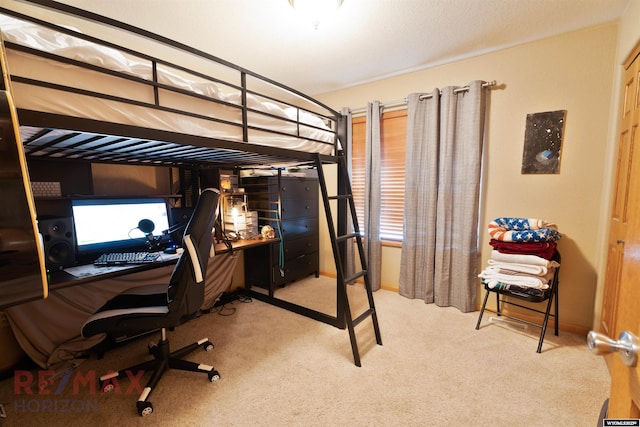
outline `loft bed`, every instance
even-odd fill
[[[11,8],[0,7],[3,70],[9,83],[0,88],[10,93],[16,106],[20,134],[27,159],[75,160],[83,162],[177,167],[191,169],[280,167],[332,163],[344,164],[344,154],[339,142],[346,137],[346,120],[341,114],[304,94],[246,69],[185,45],[127,24],[53,1],[43,0],[27,0],[13,2]],[[343,329],[348,326],[356,365],[360,364],[344,285],[337,279],[336,314],[331,315],[257,292],[250,294],[269,303]],[[338,201],[338,229],[346,229],[346,201]],[[135,50],[131,46],[142,46],[144,52]],[[70,25],[57,25],[52,22],[64,22]],[[338,183],[345,180],[339,174]],[[73,339],[73,349],[79,348]]]
[[[127,33],[127,46],[144,46],[153,41],[152,55],[94,37],[76,28],[53,24],[4,7],[0,8],[0,23],[11,81],[11,91],[17,108],[25,154],[30,158],[72,159],[100,162],[196,167],[250,167],[312,162],[315,154],[336,155],[339,148],[338,130],[342,121],[340,114],[306,95],[243,68],[179,43],[120,22],[52,1],[32,1],[59,13]]]

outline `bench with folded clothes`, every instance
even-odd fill
[[[523,294],[541,298],[547,298],[556,269],[561,265],[555,260],[557,242],[561,237],[555,224],[541,219],[512,217],[501,217],[490,222],[488,229],[491,239],[489,243],[494,249],[491,253],[488,265],[479,275],[483,283],[488,289],[509,291],[518,294]]]

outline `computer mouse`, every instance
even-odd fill
[[[164,253],[169,254],[176,254],[177,252],[177,248],[174,244],[174,246],[170,246],[165,249],[164,248]]]

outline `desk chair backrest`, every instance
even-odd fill
[[[175,267],[170,280],[168,290],[169,315],[181,323],[194,315],[202,305],[204,300],[204,290],[208,260],[213,254],[213,230],[218,211],[220,193],[215,189],[209,188],[202,191],[192,215],[184,231],[183,242],[184,249]]]

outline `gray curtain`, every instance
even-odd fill
[[[464,312],[475,311],[475,306],[478,266],[478,225],[482,151],[484,131],[486,96],[482,81],[474,81],[465,89],[449,87],[434,91],[430,97],[421,97],[419,93],[408,96],[408,117],[406,161],[404,231],[401,261],[399,292],[405,297],[422,299],[427,303],[434,303],[439,306],[453,306]]]
[[[381,105],[377,100],[367,104],[366,125],[365,181],[364,232],[364,242],[369,278],[373,291],[380,289],[381,283],[381,253],[382,249],[380,237],[380,206],[381,190],[380,171],[381,167],[380,160],[380,143]]]

